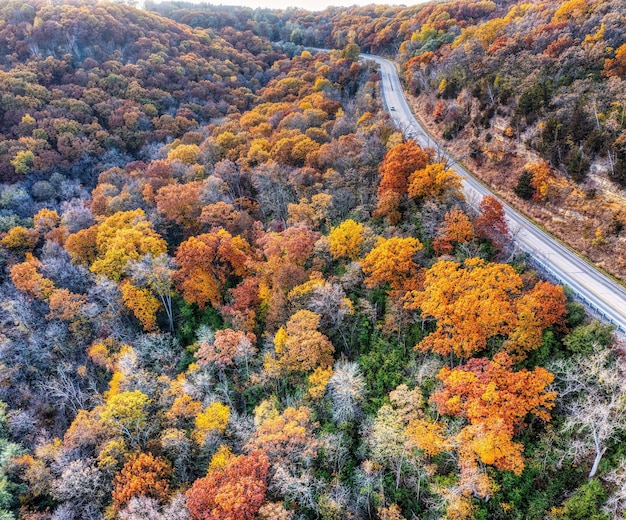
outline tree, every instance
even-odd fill
[[[472,451],[483,463],[493,465],[499,469],[512,471],[518,475],[522,472],[524,465],[521,453],[523,446],[511,440],[529,413],[545,421],[550,421],[550,411],[554,404],[556,393],[545,389],[552,383],[554,376],[545,369],[538,367],[531,371],[525,369],[516,372],[511,369],[513,362],[508,354],[501,352],[496,354],[492,360],[473,358],[464,365],[455,369],[443,367],[438,376],[444,386],[431,395],[431,401],[436,404],[439,413],[464,417],[470,423],[460,431],[460,449]]]
[[[541,280],[531,290],[527,292],[516,302],[517,320],[516,326],[510,335],[506,346],[507,351],[521,359],[525,358],[527,353],[542,345],[542,333],[545,328],[557,324],[563,325],[563,320],[567,313],[566,303],[567,299],[562,287]]]
[[[186,236],[196,233],[200,230],[200,216],[202,212],[202,205],[200,201],[200,197],[204,187],[204,183],[199,181],[182,184],[172,184],[161,187],[156,195],[155,200],[157,207],[157,211],[168,220],[184,228]]]
[[[378,189],[378,204],[375,215],[387,217],[392,225],[396,225],[401,216],[399,210],[402,199],[407,193],[409,178],[415,171],[425,168],[431,158],[412,140],[395,146],[388,151],[379,168],[379,172],[381,179]]]
[[[14,265],[10,271],[10,276],[13,283],[17,289],[26,292],[36,298],[44,300],[49,298],[55,288],[53,282],[39,273],[38,269],[42,268],[42,264],[32,254],[28,253],[24,262]]]
[[[475,222],[476,237],[490,240],[499,251],[503,251],[504,247],[511,239],[502,203],[497,199],[490,195],[483,197],[479,205],[479,214]]]
[[[348,219],[337,226],[332,228],[328,236],[330,254],[336,259],[345,258],[351,260],[355,260],[361,255],[361,246],[364,240],[363,231],[363,225],[351,219]]]
[[[223,433],[226,429],[230,416],[230,411],[229,407],[216,401],[206,408],[204,412],[198,414],[195,419],[196,430],[195,434],[198,444],[204,444],[208,436],[215,433]]]
[[[147,288],[157,295],[166,313],[168,320],[170,332],[174,332],[174,320],[172,302],[173,288],[174,265],[172,260],[168,255],[164,254],[155,257],[149,254],[136,262],[131,262],[128,266],[128,272],[130,273],[134,286]]]
[[[193,164],[197,162],[200,151],[199,146],[192,144],[179,144],[177,147],[172,149],[168,154],[167,159],[171,161],[175,160],[179,160],[186,164]]]
[[[73,293],[66,289],[54,289],[50,294],[48,303],[50,311],[46,319],[55,319],[71,321],[81,314],[85,305],[87,304],[87,297],[83,295]]]
[[[197,304],[200,308],[204,308],[208,303],[217,307],[221,305],[226,284],[234,276],[243,276],[249,272],[246,265],[251,253],[249,245],[246,240],[238,236],[233,236],[225,230],[221,229],[194,237],[191,237],[180,245],[175,256],[176,263],[180,266],[180,270],[173,276],[184,297],[188,302]]]
[[[468,216],[461,210],[455,209],[446,213],[444,217],[444,221],[439,230],[440,235],[434,240],[433,247],[438,254],[448,254],[454,251],[454,244],[460,244],[468,242],[474,238],[474,228]]]
[[[39,235],[37,231],[33,229],[27,229],[21,226],[16,226],[11,228],[8,232],[0,241],[0,245],[17,254],[24,255],[33,251],[39,240]]]
[[[408,194],[412,199],[425,200],[444,201],[452,199],[459,200],[465,200],[462,192],[461,177],[452,169],[445,169],[445,165],[441,163],[435,163],[426,165],[426,166],[413,172],[409,177]]]
[[[334,347],[327,337],[318,331],[321,316],[308,310],[300,310],[290,317],[285,327],[281,327],[274,336],[274,344],[275,352],[273,356],[268,353],[264,361],[264,367],[270,374],[277,376],[282,373],[294,371],[299,372],[309,372],[319,367],[326,368],[332,366],[333,360]]]
[[[610,59],[609,58],[605,59],[603,74],[608,77],[617,76],[622,77],[626,77],[626,43],[620,46],[615,52],[614,58]]]
[[[265,498],[269,468],[268,456],[262,450],[254,450],[248,455],[241,455],[231,459],[224,468],[211,470],[206,477],[196,480],[186,494],[187,498],[187,505],[191,520],[253,520]]]
[[[455,355],[466,358],[486,347],[488,338],[498,335],[504,335],[513,331],[516,321],[516,310],[513,298],[521,293],[522,280],[509,264],[487,264],[481,259],[474,258],[466,260],[464,267],[455,262],[439,261],[426,271],[422,291],[413,291],[407,297],[405,306],[410,309],[420,309],[424,318],[432,317],[437,320],[437,329],[421,341],[415,348],[424,351],[431,350],[441,355]]]
[[[150,331],[157,328],[156,317],[156,313],[160,307],[160,302],[148,289],[140,288],[135,286],[127,280],[120,284],[120,289],[122,296],[122,300],[125,306],[132,311],[135,316],[141,323],[145,330]]]
[[[165,253],[167,249],[167,244],[154,230],[152,224],[147,219],[143,210],[139,209],[133,211],[119,212],[107,218],[98,225],[69,236],[65,245],[73,260],[90,265],[90,270],[96,274],[102,274],[117,282],[124,276],[127,265],[130,261],[136,261],[148,254],[155,256]]]
[[[110,396],[99,412],[99,416],[101,424],[115,433],[123,436],[129,440],[134,446],[142,446],[149,433],[148,416],[146,408],[150,405],[150,400],[145,394],[138,390],[119,393]]]
[[[134,497],[142,496],[155,499],[161,502],[165,502],[169,494],[169,478],[171,474],[171,468],[167,462],[149,453],[140,453],[127,462],[119,473],[115,476],[112,496],[114,505],[118,511]]]
[[[338,424],[346,424],[354,421],[359,413],[359,404],[364,399],[365,381],[357,363],[342,361],[338,361],[335,366],[333,373],[328,382],[328,387],[333,407],[332,408],[333,420]]]
[[[365,283],[369,288],[381,285],[387,285],[394,289],[401,289],[410,285],[412,279],[417,275],[419,266],[414,260],[414,255],[424,247],[418,239],[411,237],[402,238],[396,237],[388,239],[380,237],[376,245],[361,262],[361,266],[366,275]]]
[[[242,331],[235,331],[231,329],[224,329],[216,332],[213,342],[202,342],[196,354],[199,365],[209,365],[213,364],[222,370],[226,368],[234,365],[236,359],[245,359],[247,364],[248,356],[253,355],[256,351],[255,345],[256,341],[256,336],[252,333],[246,333]]]
[[[246,446],[247,451],[260,450],[264,451],[273,465],[281,464],[289,467],[298,464],[309,466],[317,454],[319,443],[311,431],[314,425],[312,421],[312,411],[308,408],[303,406],[297,409],[291,407],[287,408],[279,415],[274,408],[270,410],[267,416],[258,418],[258,424],[255,434]],[[255,412],[259,411],[259,406]]]
[[[589,455],[593,455],[593,462],[589,472],[589,479],[593,478],[606,451],[608,443],[617,437],[626,426],[626,408],[624,404],[626,396],[626,370],[621,360],[615,358],[610,349],[594,344],[592,353],[576,356],[570,360],[562,360],[552,363],[549,368],[556,374],[560,396],[564,400],[568,414],[563,429],[563,434],[575,436],[566,449],[568,453],[577,463],[588,459]]]

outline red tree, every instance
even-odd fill
[[[223,469],[210,470],[206,477],[196,480],[193,485],[187,492],[187,506],[191,520],[251,520],[255,518],[258,511],[265,498],[269,468],[268,456],[262,450],[256,450],[247,455],[242,455],[232,458]]]

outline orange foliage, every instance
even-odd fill
[[[367,276],[365,282],[368,287],[373,287],[381,285],[388,285],[393,289],[401,289],[407,287],[418,272],[418,265],[412,257],[423,247],[420,241],[412,237],[402,238],[394,237],[389,239],[379,238],[377,244],[361,262],[362,269]]]
[[[198,231],[200,223],[199,220],[202,209],[200,201],[203,185],[202,181],[197,181],[184,184],[171,184],[160,188],[155,197],[158,212],[168,220],[182,226],[188,235]]]
[[[534,188],[533,200],[542,201],[546,200],[548,198],[551,179],[554,179],[554,173],[548,163],[544,161],[536,162],[527,163],[524,167],[525,170],[532,174],[532,184]]]
[[[73,293],[66,289],[55,289],[51,292],[48,303],[50,311],[46,318],[49,319],[55,319],[71,321],[77,317],[81,312],[84,306],[87,302],[86,296]]]
[[[446,170],[444,164],[438,163],[428,165],[421,169],[414,171],[409,178],[408,195],[412,198],[420,199],[443,200],[447,198],[452,198],[464,200],[461,190],[461,177],[454,170],[450,169]]]
[[[169,492],[169,479],[171,468],[167,462],[150,454],[141,453],[127,462],[114,480],[114,487],[112,495],[114,505],[119,510],[134,497],[143,496],[155,499],[162,502],[167,499]]]
[[[454,249],[453,243],[464,243],[474,239],[474,228],[468,216],[461,210],[455,209],[445,214],[443,223],[439,229],[440,235],[434,240],[433,247],[438,254],[450,254]]]
[[[262,451],[253,451],[248,455],[242,455],[229,459],[225,467],[210,471],[206,477],[195,481],[191,488],[187,492],[187,506],[191,520],[253,520],[265,498],[269,468],[268,456]]]
[[[423,351],[431,350],[441,355],[448,355],[452,350],[457,356],[466,358],[486,347],[487,339],[498,334],[507,334],[513,330],[516,318],[515,308],[512,297],[519,295],[522,284],[521,278],[508,264],[486,264],[483,260],[473,258],[466,261],[464,267],[455,262],[439,261],[426,271],[423,291],[413,291],[407,299],[406,307],[413,309],[421,308],[422,316],[437,319],[437,330],[423,339],[416,348]]]
[[[617,76],[622,77],[626,77],[626,43],[624,43],[616,50],[614,58],[605,60],[603,74],[608,77]]]
[[[379,168],[379,172],[381,179],[378,189],[379,201],[375,215],[380,216],[391,217],[394,221],[394,225],[399,220],[397,212],[401,198],[406,194],[410,175],[417,170],[423,169],[428,163],[431,158],[412,140],[395,146],[388,151]]]
[[[311,410],[305,406],[297,409],[289,407],[281,414],[270,414],[258,427],[253,437],[249,442],[246,448],[251,450],[260,449],[264,450],[273,464],[282,463],[288,464],[292,461],[299,459],[310,459],[316,456],[319,444],[311,432],[313,425],[311,421]]]
[[[541,281],[536,284],[532,290],[522,296],[517,303],[518,318],[516,327],[509,337],[507,344],[508,351],[523,358],[529,352],[542,345],[542,331],[547,327],[562,323],[567,312],[565,295],[562,286],[557,286],[547,282]]]
[[[190,238],[179,246],[175,257],[176,261],[181,268],[175,276],[180,291],[188,302],[195,303],[203,309],[208,303],[214,306],[222,305],[222,293],[227,282],[232,276],[244,276],[248,271],[246,265],[250,255],[250,247],[246,240],[239,236],[234,236],[222,229]]]
[[[506,220],[503,206],[501,202],[491,195],[487,195],[480,201],[479,208],[480,213],[475,222],[475,228],[477,237],[490,240],[498,250],[502,250],[506,242],[510,240],[508,225]]]
[[[256,336],[252,333],[245,333],[241,331],[235,331],[231,329],[225,329],[216,331],[213,343],[203,342],[196,353],[196,357],[200,366],[213,364],[222,369],[234,365],[235,358],[242,358],[255,353],[257,349],[253,346],[256,342]]]
[[[26,292],[36,298],[44,300],[50,297],[54,289],[54,285],[52,281],[46,278],[37,271],[41,267],[41,263],[33,256],[27,252],[25,261],[13,266],[10,271],[10,276],[13,283],[17,289]]]
[[[529,413],[545,421],[550,421],[549,410],[553,407],[556,394],[545,389],[553,382],[553,375],[539,366],[532,371],[524,370],[516,372],[511,369],[513,362],[507,354],[502,352],[495,355],[492,361],[485,359],[471,359],[464,365],[456,369],[444,367],[437,376],[443,383],[443,387],[431,396],[431,401],[436,403],[439,413],[464,417],[470,423],[461,432],[460,446],[471,451],[484,463],[521,474],[524,464],[521,456],[522,446],[511,440]]]

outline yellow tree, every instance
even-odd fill
[[[380,237],[376,245],[361,262],[361,266],[366,275],[365,282],[368,287],[387,285],[394,289],[401,289],[409,286],[411,279],[415,278],[418,273],[419,266],[414,260],[415,254],[423,248],[422,244],[418,239],[411,237],[403,238],[395,237],[388,239]]]
[[[350,260],[355,260],[361,255],[361,247],[364,240],[363,231],[363,225],[351,219],[348,219],[337,226],[332,228],[328,236],[330,252],[334,259],[346,258]]]
[[[299,372],[309,372],[319,367],[327,368],[333,365],[333,359],[334,347],[327,337],[318,330],[321,316],[308,310],[300,310],[290,317],[285,327],[281,327],[276,333],[274,339],[275,350],[274,355],[268,353],[264,361],[264,366],[268,373],[277,376],[282,373],[294,371]]]
[[[119,281],[122,277],[129,261],[136,261],[148,254],[157,256],[167,251],[167,244],[154,230],[151,223],[146,217],[143,209],[116,213],[99,224],[70,236],[66,242],[66,246],[73,260],[82,263],[89,265],[92,272],[105,275],[115,281]]]

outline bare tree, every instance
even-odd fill
[[[556,383],[560,389],[559,395],[568,413],[568,417],[563,427],[563,433],[574,434],[567,453],[576,461],[580,461],[591,454],[595,456],[588,478],[595,477],[600,462],[607,448],[607,443],[618,435],[626,426],[626,368],[621,360],[615,357],[611,350],[596,347],[592,355],[576,357],[572,360],[554,362],[550,368],[555,375]]]

